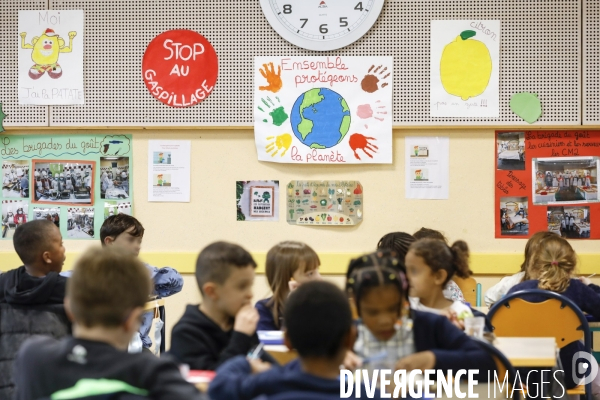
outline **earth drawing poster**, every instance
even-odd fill
[[[304,57],[271,56],[267,57],[255,57],[254,112],[255,141],[259,160],[283,163],[314,163],[329,164],[392,163],[392,103],[393,57],[352,57],[330,56]]]

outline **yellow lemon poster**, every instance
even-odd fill
[[[431,117],[457,117],[482,118],[499,117],[499,72],[500,20],[431,20],[431,60],[430,91]]]

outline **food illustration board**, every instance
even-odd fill
[[[306,57],[300,56],[290,57],[272,56],[268,57],[255,57],[254,86],[254,117],[255,141],[259,160],[282,163],[313,163],[334,164],[365,163],[392,163],[392,103],[393,57],[347,57],[338,56]]]
[[[430,116],[435,117],[499,117],[500,27],[500,20],[432,20],[431,25],[430,102]]]
[[[12,239],[14,232],[19,225],[35,219],[45,219],[51,221],[59,228],[64,239],[98,239],[99,228],[107,217],[123,212],[131,215],[133,190],[131,178],[132,152],[131,135],[7,135],[1,136],[0,155],[2,162],[2,239]]]
[[[600,203],[598,197],[598,180],[600,137],[600,131],[583,130],[561,131],[539,130],[541,131],[496,131],[495,178],[495,217],[496,223],[495,238],[526,238],[539,231],[551,231],[567,239],[600,239],[600,231],[597,227],[597,220],[600,213]]]
[[[286,200],[287,210],[286,216],[288,224],[305,225],[317,225],[348,226],[360,224],[363,218],[363,188],[359,181],[291,181],[287,186]]]

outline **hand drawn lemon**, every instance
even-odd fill
[[[462,100],[467,100],[483,93],[488,85],[492,69],[492,62],[490,53],[485,44],[480,41],[470,38],[476,35],[476,32],[471,30],[465,30],[455,40],[444,47],[440,63],[440,75],[442,84],[444,88],[449,94],[461,97]]]

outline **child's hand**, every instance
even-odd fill
[[[592,282],[589,278],[581,276],[581,277],[578,278],[580,281],[586,285],[590,285]]]
[[[233,329],[238,332],[243,333],[251,337],[256,331],[257,324],[259,320],[259,316],[258,312],[251,304],[247,304],[240,309],[236,315]]]
[[[352,370],[354,370],[358,368],[362,365],[362,359],[356,355],[356,354],[351,351],[347,351],[343,362],[343,366],[347,369]]]
[[[456,312],[453,311],[449,309],[446,309],[442,311],[441,315],[443,315],[447,317],[453,325],[454,325],[458,328],[464,331],[464,321],[459,320],[457,316]]]
[[[251,369],[253,374],[256,374],[264,372],[270,369],[272,366],[270,363],[262,361],[261,359],[257,358],[253,359],[248,359]]]
[[[405,357],[397,361],[395,369],[398,370],[405,370],[409,371],[414,370],[419,370],[423,371],[429,369],[434,369],[436,360],[434,353],[430,351],[424,351],[415,353]]]

